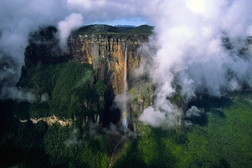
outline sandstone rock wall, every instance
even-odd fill
[[[122,34],[124,35],[116,34],[94,34],[85,34],[83,35],[71,35],[68,40],[68,47],[69,47],[67,52],[62,52],[58,46],[56,38],[49,38],[41,36],[42,37],[37,36],[30,41],[30,45],[26,48],[25,55],[25,69],[42,64],[55,63],[63,62],[72,60],[73,62],[80,63],[85,63],[92,64],[93,68],[98,70],[99,75],[99,79],[103,80],[113,91],[115,95],[123,91],[124,85],[123,79],[124,75],[124,67],[126,66],[128,72],[137,67],[138,67],[141,61],[141,57],[138,53],[138,48],[142,43],[147,42],[149,36],[145,35],[132,35]],[[127,47],[127,65],[125,65],[125,57],[126,45]]]
[[[68,41],[69,50],[72,56],[72,60],[77,63],[87,63],[92,64],[94,69],[99,69],[99,78],[105,81],[109,86],[110,84],[115,94],[122,92],[124,85],[123,79],[124,77],[124,67],[126,66],[127,71],[129,72],[133,69],[140,65],[141,58],[138,52],[138,48],[142,43],[147,41],[149,37],[142,35],[112,35],[101,34],[97,35],[83,35],[71,36]],[[126,46],[127,48],[127,65],[125,65],[125,56]]]
[[[42,36],[33,37],[30,41],[30,45],[26,48],[25,55],[25,62],[24,69],[25,69],[42,64],[53,64],[68,61],[72,61],[76,63],[86,63],[91,64],[98,74],[98,78],[104,81],[107,87],[107,89],[104,97],[105,99],[104,110],[101,117],[104,125],[108,125],[110,121],[110,116],[121,114],[116,111],[113,115],[110,110],[116,95],[122,93],[125,88],[130,90],[136,80],[133,80],[132,73],[134,69],[140,65],[141,61],[141,56],[138,51],[141,44],[148,41],[148,35],[135,34],[73,34],[68,39],[68,50],[64,52],[57,45],[58,41],[52,35],[50,38]],[[143,98],[134,98],[134,103],[129,102],[130,120],[133,121],[131,113],[136,110],[141,111],[150,104],[151,100],[144,98],[147,96],[142,96],[142,92],[141,89],[135,88],[139,91],[134,92],[134,97],[145,97]],[[124,76],[125,68],[127,71],[127,83],[125,83]],[[139,83],[143,82],[140,78]],[[128,59],[125,61],[125,56]]]

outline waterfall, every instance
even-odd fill
[[[127,43],[125,47],[124,63],[124,76],[123,80],[124,84],[123,95],[123,100],[122,115],[122,124],[124,128],[127,128],[128,126],[129,118],[129,114],[127,112],[127,92],[128,88],[127,73],[127,66],[128,52]]]
[[[127,59],[128,52],[127,54],[128,50],[127,45],[126,43],[125,53],[124,60],[125,58],[124,67],[124,92],[126,92],[128,88],[127,77],[127,61],[128,57]]]

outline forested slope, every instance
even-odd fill
[[[182,129],[172,130],[164,130],[143,125],[138,126],[138,135],[126,134],[115,128],[106,129],[99,126],[98,116],[102,108],[105,86],[102,81],[96,80],[96,72],[88,65],[68,62],[55,65],[43,65],[32,68],[23,74],[18,85],[21,88],[25,86],[33,89],[32,91],[39,97],[45,93],[48,93],[48,100],[43,102],[38,98],[34,103],[7,101],[1,101],[1,108],[3,112],[1,117],[1,135],[0,152],[5,158],[1,163],[1,167],[6,167],[17,165],[20,167],[107,167],[110,165],[113,167],[250,167],[252,158],[251,140],[252,132],[251,133],[252,104],[250,100],[251,92],[237,92],[233,94],[233,98],[216,98],[205,96],[200,100],[192,102],[189,106],[196,105],[200,108],[205,108],[205,113],[198,118],[192,119],[193,125]],[[38,118],[52,115],[57,115],[59,120],[72,120],[69,125],[63,126],[58,123],[49,125],[43,121],[33,124],[30,118]]]

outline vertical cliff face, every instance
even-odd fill
[[[77,63],[85,63],[92,64],[93,68],[98,70],[100,79],[105,81],[109,86],[110,84],[114,94],[118,94],[123,91],[124,87],[124,71],[125,67],[128,72],[140,65],[141,59],[138,53],[138,48],[142,43],[147,41],[148,37],[143,35],[120,35],[122,36],[114,35],[106,35],[100,34],[98,35],[85,35],[71,36],[68,42],[69,50],[71,54],[73,61]],[[127,46],[127,61],[125,61],[125,56],[126,48]]]
[[[105,94],[105,109],[103,115],[104,120],[104,124],[107,125],[106,121],[110,118],[109,110],[112,105],[116,95],[120,94],[124,92],[128,89],[128,85],[133,85],[127,82],[131,81],[127,79],[132,77],[124,74],[129,74],[134,68],[138,67],[141,61],[141,57],[138,52],[138,49],[140,45],[148,40],[148,36],[142,35],[109,35],[105,34],[91,35],[83,35],[72,35],[69,39],[68,44],[70,53],[72,57],[72,61],[79,63],[87,63],[92,65],[94,69],[97,69],[99,75],[99,79],[104,81],[107,86],[107,90]],[[127,121],[123,117],[127,117],[127,106],[124,101],[123,103],[122,116],[121,121]]]
[[[38,32],[34,32],[30,37],[29,42],[29,46],[27,46],[24,55],[25,55],[24,66],[25,69],[29,69],[31,67],[36,66],[42,64],[50,64],[54,63],[54,64],[68,61],[72,58],[71,57],[69,52],[62,52],[59,47],[58,44],[58,39],[54,37],[57,31],[56,28],[52,27],[48,27],[48,28],[42,30]]]
[[[129,74],[132,74],[133,70],[139,66],[141,62],[141,57],[138,50],[141,44],[148,41],[148,34],[142,34],[98,33],[94,34],[76,33],[72,34],[68,39],[68,48],[67,52],[63,52],[57,45],[58,41],[55,37],[56,30],[52,28],[48,32],[33,34],[30,40],[30,45],[26,48],[25,55],[25,62],[24,69],[25,69],[42,64],[52,64],[61,62],[72,61],[79,64],[84,63],[90,64],[97,71],[97,75],[100,80],[104,81],[107,87],[105,94],[105,102],[103,116],[103,124],[107,125],[111,120],[111,110],[110,110],[116,95],[117,95],[130,90],[132,85],[133,77]],[[137,98],[137,103],[130,103],[131,107],[124,107],[126,112],[132,111],[132,109],[143,109],[147,104],[140,107],[138,103],[142,101],[142,98]],[[113,120],[115,121],[119,119],[118,112],[115,112],[117,116]],[[139,96],[137,92],[134,96]],[[123,105],[126,106],[127,103]]]
[[[83,35],[73,35],[69,37],[68,42],[68,47],[69,47],[67,52],[62,52],[57,45],[57,41],[53,38],[49,38],[48,36],[37,36],[30,41],[30,45],[26,48],[25,55],[25,68],[36,66],[41,64],[65,62],[71,60],[76,63],[87,63],[92,65],[94,69],[98,70],[100,79],[105,81],[106,84],[112,89],[114,94],[118,94],[123,91],[124,85],[124,69],[126,68],[127,72],[131,72],[134,68],[138,67],[141,61],[141,57],[138,53],[138,49],[140,45],[148,40],[148,35],[122,35],[114,34],[116,35],[100,34],[93,35],[91,34],[87,35]],[[127,62],[125,59],[126,45],[127,47]]]

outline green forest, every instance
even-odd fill
[[[104,109],[104,97],[106,90],[106,86],[103,81],[99,80],[97,72],[90,65],[68,62],[52,65],[40,65],[23,71],[20,80],[16,85],[20,88],[30,89],[32,93],[36,95],[36,99],[33,103],[8,100],[0,101],[1,112],[0,153],[2,157],[0,167],[16,167],[23,168],[46,167],[60,168],[65,167],[105,168],[110,167],[116,168],[141,167],[158,167],[163,168],[175,167],[184,168],[193,167],[231,168],[252,167],[252,112],[251,92],[240,92],[232,93],[232,98],[217,98],[205,96],[200,100],[189,103],[188,106],[196,105],[197,107],[205,109],[204,115],[192,121],[193,125],[175,129],[152,128],[146,125],[140,124],[135,132],[122,132],[115,126],[101,126],[101,120]],[[61,120],[68,120],[73,123],[62,127],[59,123],[48,124],[42,119],[35,124],[31,122],[29,118],[37,118],[48,117],[54,115]],[[41,100],[44,94],[48,95],[46,100]]]

